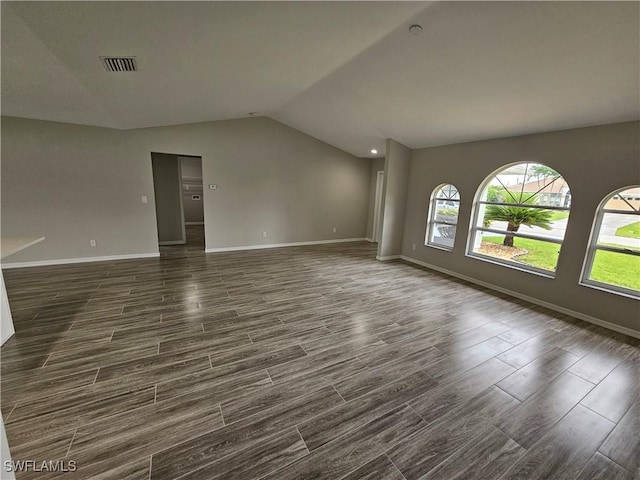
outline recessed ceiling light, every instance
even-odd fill
[[[371,154],[376,154],[378,153],[377,149],[371,149]]]
[[[409,29],[410,33],[415,36],[419,35],[421,34],[423,30],[422,26],[415,24],[409,27]]]

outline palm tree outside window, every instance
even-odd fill
[[[511,165],[499,170],[487,178],[478,191],[471,228],[468,255],[478,258],[549,276],[554,275],[570,213],[571,199],[570,188],[560,173],[544,164],[528,162]]]

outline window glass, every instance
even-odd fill
[[[591,279],[606,284],[635,290],[636,292],[640,291],[640,256],[630,256],[623,253],[599,250],[596,249],[590,277]]]
[[[430,204],[429,218],[428,223],[425,244],[451,250],[454,244],[460,201],[459,191],[452,185],[446,184],[438,187],[433,192]]]
[[[613,193],[604,200],[596,215],[591,244],[588,249],[582,281],[583,284],[595,286],[616,293],[620,293],[640,298],[640,187],[628,187]]]
[[[637,250],[640,250],[640,218],[634,215],[604,212],[597,238],[597,244],[607,246],[615,246]]]
[[[502,169],[487,178],[481,187],[474,213],[469,255],[546,274],[554,274],[569,218],[571,203],[571,194],[569,186],[561,175],[551,167],[537,163],[520,163]]]

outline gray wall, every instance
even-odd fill
[[[391,139],[387,139],[384,170],[385,174],[384,179],[383,202],[382,229],[381,239],[378,245],[377,258],[382,259],[401,255],[402,242],[410,167],[411,150],[405,146]]]
[[[202,172],[202,160],[197,157],[190,157],[178,156],[181,166],[183,191],[182,192],[184,215],[184,219],[185,223],[204,223],[204,213],[202,195],[203,195]],[[200,196],[199,200],[192,199],[194,195]]]
[[[158,251],[150,152],[168,152],[202,157],[204,184],[218,184],[218,190],[204,190],[207,248],[219,248],[365,237],[371,164],[268,118],[259,118],[123,131],[42,121],[2,117],[2,236],[47,236],[45,241],[12,257],[11,262],[39,261],[113,255],[154,253]],[[141,203],[141,195],[149,196],[149,204]],[[89,239],[97,239],[97,247],[89,247]],[[267,238],[262,237],[263,230],[268,232]]]
[[[59,123],[2,117],[2,199],[2,236],[47,237],[44,241],[11,257],[10,262],[36,261],[116,255],[158,253],[158,244],[154,204],[150,149],[144,155],[134,156],[134,140],[132,132]],[[144,194],[150,202],[144,205],[140,200]],[[97,241],[97,247],[90,247],[91,238]]]
[[[202,157],[203,179],[205,185],[216,184],[217,190],[203,189],[207,249],[365,237],[369,190],[369,162],[364,161],[273,120],[264,117],[200,124],[136,130],[136,157],[149,149]],[[267,238],[262,237],[262,231],[267,231]]]
[[[190,157],[178,155],[180,161],[181,171],[183,178],[187,178],[202,179],[202,162],[201,158],[197,157]]]
[[[638,183],[640,176],[640,122],[618,124],[416,150],[412,152],[410,177],[402,249],[402,255],[506,289],[628,328],[640,330],[640,310],[638,301],[578,285],[584,258],[596,209],[605,196],[617,188]],[[465,256],[473,198],[480,183],[491,173],[506,164],[526,161],[540,162],[555,168],[567,181],[572,191],[572,208],[555,280],[493,264]],[[441,183],[453,183],[461,194],[460,214],[454,249],[450,252],[424,246],[425,227],[428,208],[428,200],[433,189]],[[418,248],[415,252],[411,247],[414,242]]]
[[[176,154],[151,153],[153,169],[154,193],[159,244],[169,244],[184,243],[185,239],[182,200],[181,178],[180,163]]]
[[[369,239],[373,239],[374,216],[375,206],[375,201],[377,178],[378,171],[384,171],[384,164],[385,160],[384,157],[370,160],[371,166],[370,172],[371,170],[369,201],[369,205],[367,219],[366,237]]]

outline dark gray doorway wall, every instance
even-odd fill
[[[159,245],[173,245],[186,243],[181,182],[181,173],[180,162],[177,155],[151,152],[152,162],[157,225]]]

